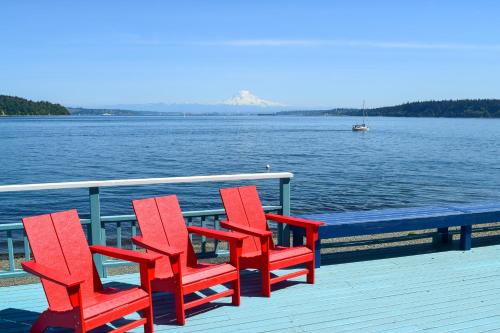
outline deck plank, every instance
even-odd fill
[[[240,307],[230,306],[229,299],[188,311],[187,326],[180,327],[173,324],[172,297],[168,294],[155,294],[155,332],[246,332],[257,333],[285,331],[296,332],[467,332],[488,332],[500,331],[500,246],[476,248],[469,252],[453,251],[324,266],[317,271],[317,283],[313,286],[303,283],[303,277],[276,285],[270,299],[259,297],[259,275],[251,272],[244,274],[242,303]],[[28,332],[31,323],[46,306],[45,296],[40,284],[33,284],[0,288],[0,331],[8,333]],[[116,285],[138,284],[137,273],[111,277],[103,281]],[[105,332],[107,329],[99,329],[94,332]],[[50,332],[66,332],[55,329]],[[143,331],[140,327],[132,332]],[[138,317],[134,314],[130,319]]]

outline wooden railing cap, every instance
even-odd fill
[[[166,184],[192,183],[201,182],[218,182],[244,180],[255,180],[293,178],[293,173],[289,172],[278,172],[270,173],[257,173],[241,174],[221,175],[199,176],[168,177],[162,178],[125,179],[109,180],[78,181],[70,182],[46,183],[9,185],[4,185],[0,186],[0,192],[10,192],[29,191],[46,190],[67,189],[86,188],[101,187],[124,186],[136,186],[143,185]]]

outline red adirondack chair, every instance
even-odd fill
[[[24,270],[40,277],[50,307],[40,315],[31,328],[31,332],[43,332],[49,327],[63,327],[72,329],[76,332],[85,332],[140,310],[143,310],[143,317],[128,323],[111,332],[125,332],[133,328],[144,325],[144,332],[153,332],[152,303],[150,281],[154,274],[155,262],[159,257],[155,255],[101,246],[89,246],[86,239],[76,210],[66,211],[26,218],[22,220],[35,260],[22,263]],[[140,263],[141,286],[127,289],[104,288],[93,263],[92,253],[98,253],[116,258]]]
[[[220,222],[222,227],[249,235],[243,242],[242,254],[240,258],[240,268],[253,268],[261,270],[262,296],[270,297],[272,284],[306,274],[308,283],[314,283],[314,252],[315,242],[318,238],[318,227],[325,223],[321,222],[273,214],[265,214],[263,209],[255,186],[244,186],[242,187],[219,189],[228,220]],[[306,246],[288,247],[276,246],[273,242],[272,234],[267,224],[267,220],[298,226],[306,229]],[[307,268],[280,276],[272,278],[270,274],[272,270],[298,265],[305,264]]]
[[[232,305],[240,305],[239,256],[241,252],[242,240],[247,237],[244,235],[192,226],[187,228],[176,196],[172,195],[162,197],[134,200],[133,205],[142,236],[136,236],[132,238],[134,243],[154,253],[162,254],[162,258],[158,260],[155,277],[152,283],[153,291],[173,292],[175,297],[177,323],[181,325],[185,324],[185,310],[211,301],[223,297],[232,296]],[[189,238],[189,232],[229,242],[230,246],[230,263],[214,264],[197,263],[197,258]],[[212,295],[184,303],[184,295],[185,295],[230,281],[232,288]]]

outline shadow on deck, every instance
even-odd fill
[[[325,244],[322,246],[323,250],[330,249],[327,253],[322,253],[322,265],[331,265],[364,261],[386,259],[450,251],[461,251],[459,248],[459,240],[455,239],[447,244],[436,243],[431,241],[415,244],[410,244],[402,245],[402,243],[407,242],[409,238],[407,235],[399,237],[381,238],[377,240],[360,241]],[[488,246],[500,245],[500,236],[498,226],[493,229],[496,234],[477,237],[475,234],[473,241],[473,247],[478,248]],[[431,239],[437,234],[432,232],[418,234],[412,237],[411,240],[422,240]],[[360,243],[368,246],[364,249],[359,248]],[[374,248],[377,244],[384,245],[389,245],[389,246]],[[350,250],[348,245],[354,245],[355,249]],[[337,249],[344,248],[340,251]]]
[[[38,311],[27,310],[31,304],[24,304],[23,308],[3,307],[3,299],[8,295],[15,298],[20,296],[20,301],[25,290],[33,290],[35,294],[32,300],[38,303],[44,303],[44,297],[43,290],[39,284],[33,284],[31,285],[16,286],[0,288],[0,293],[2,301],[0,304],[0,332],[4,333],[23,332],[28,332],[32,324],[46,307],[46,305]],[[161,326],[165,329],[172,328],[181,328],[176,323],[175,314],[173,310],[175,306],[172,294],[166,293],[155,293],[153,303],[155,311],[154,319],[155,325]],[[245,271],[241,277],[241,296],[244,298],[259,298],[266,299],[261,296],[260,289],[260,275],[258,271]],[[186,315],[188,321],[198,315],[223,307],[233,307],[230,302],[230,298],[222,299],[187,310]],[[138,274],[129,274],[121,276],[115,276],[105,279],[112,282],[105,283],[105,287],[123,288],[124,289],[136,286],[130,283],[113,281],[118,279],[123,281],[138,282]],[[284,281],[273,285],[273,291],[276,291],[299,284],[306,284],[305,281],[292,280],[290,281]],[[204,289],[201,293],[187,295],[185,300],[190,301],[216,293],[215,289]],[[92,330],[93,333],[110,332],[113,328],[111,324],[107,327],[102,327],[98,329]],[[122,319],[111,323],[114,325],[119,326],[123,325],[130,320]],[[69,330],[53,328],[46,332],[69,332]],[[28,297],[27,302],[31,301]]]

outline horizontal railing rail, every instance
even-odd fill
[[[175,177],[155,178],[133,179],[102,180],[98,181],[82,181],[68,182],[48,183],[30,184],[4,185],[0,186],[0,192],[13,192],[26,191],[49,190],[85,188],[102,187],[131,186],[147,185],[168,184],[195,183],[204,182],[217,182],[232,181],[253,180],[276,179],[291,179],[294,175],[289,172],[282,172],[278,173],[260,173],[244,174],[222,175],[197,176]]]
[[[290,215],[290,184],[293,174],[289,172],[279,172],[275,173],[264,173],[200,176],[110,180],[31,184],[1,185],[0,192],[13,192],[88,188],[89,194],[90,212],[88,216],[81,216],[81,223],[85,231],[90,244],[107,245],[136,249],[130,241],[130,237],[138,233],[135,214],[123,215],[102,216],[100,210],[100,200],[99,191],[100,187],[131,186],[192,183],[261,180],[279,179],[279,205],[263,207],[268,212],[278,212],[285,215]],[[5,269],[0,267],[0,278],[21,276],[27,274],[20,268],[19,260],[30,260],[31,256],[29,244],[22,223],[11,223],[7,224],[0,224],[0,236],[5,233],[7,261],[3,260],[4,253],[0,259],[6,264]],[[220,228],[219,222],[225,215],[224,209],[188,211],[183,212],[187,224],[211,227],[216,229]],[[208,242],[206,237],[194,236],[193,242],[200,256],[223,255],[227,252],[219,247],[219,243],[215,240]],[[128,263],[118,260],[109,260],[100,255],[94,255],[94,260],[98,271],[101,276],[106,276],[108,267],[127,266]],[[279,244],[287,245],[290,238],[288,229],[279,224],[276,229]],[[15,242],[21,242],[21,254],[15,252]],[[112,238],[107,231],[112,231]]]

